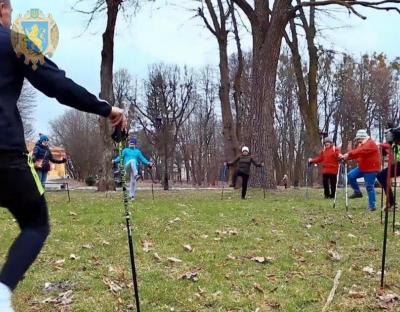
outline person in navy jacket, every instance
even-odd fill
[[[0,271],[0,312],[13,312],[11,297],[12,293],[40,252],[49,233],[48,211],[43,188],[28,154],[25,143],[24,132],[21,117],[17,105],[24,79],[28,80],[34,87],[50,97],[56,99],[62,104],[87,112],[99,115],[108,118],[114,127],[118,126],[126,129],[128,123],[122,109],[110,106],[107,102],[99,100],[85,89],[66,77],[65,72],[57,67],[53,62],[46,58],[44,64],[39,64],[36,70],[32,69],[32,64],[25,64],[23,55],[17,56],[12,45],[11,20],[12,6],[9,0],[0,0],[0,183],[0,207],[6,207],[17,221],[21,231],[9,250],[3,266]]]
[[[54,158],[52,153],[49,147],[49,137],[43,134],[40,134],[40,137],[35,146],[33,150],[32,157],[33,163],[34,161],[36,171],[44,188],[46,182],[48,173],[51,169],[50,162],[57,164],[61,164],[66,162],[66,159],[64,158],[60,160]]]

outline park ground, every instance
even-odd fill
[[[351,201],[349,213],[345,211],[341,192],[337,207],[333,210],[331,201],[322,199],[322,190],[312,190],[307,200],[304,190],[268,191],[264,200],[262,190],[250,189],[249,200],[239,200],[239,191],[226,190],[223,201],[219,190],[166,192],[156,191],[154,202],[149,191],[140,192],[136,201],[129,204],[133,214],[136,256],[142,311],[321,311],[333,286],[334,279],[338,271],[342,271],[336,293],[327,311],[380,311],[382,305],[390,305],[378,298],[383,231],[379,211],[370,214],[366,210],[366,198]],[[42,253],[15,293],[14,304],[17,312],[40,311],[64,311],[89,312],[134,311],[129,259],[121,193],[94,193],[72,192],[69,204],[65,193],[49,193],[47,197],[51,216],[52,232]],[[386,293],[400,293],[399,236],[390,230],[386,274]],[[2,232],[0,243],[0,263],[4,262],[4,253],[19,229],[6,210],[0,211],[0,225]],[[395,304],[390,310],[400,312],[400,307]]]

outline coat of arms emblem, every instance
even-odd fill
[[[25,58],[25,64],[32,63],[32,68],[37,70],[37,63],[44,64],[45,60],[45,56],[51,57],[53,54],[58,44],[59,38],[59,33],[58,28],[53,18],[50,14],[46,17],[40,9],[30,9],[24,16],[20,15],[13,24],[12,29],[12,44],[15,51],[19,57],[24,56]]]

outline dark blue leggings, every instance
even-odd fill
[[[44,196],[39,193],[38,185],[34,179],[32,170],[27,163],[27,157],[21,153],[9,153],[0,151],[0,206],[7,208],[17,221],[21,231],[10,248],[7,255],[5,263],[0,272],[0,281],[6,285],[11,289],[14,290],[21,279],[32,264],[40,252],[49,233],[49,222],[47,205]]]

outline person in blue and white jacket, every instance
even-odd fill
[[[137,140],[132,138],[129,142],[129,147],[124,148],[122,151],[122,155],[124,167],[127,174],[130,178],[129,187],[129,195],[132,200],[135,200],[137,187],[137,178],[139,175],[138,168],[141,163],[151,168],[153,164],[149,160],[144,157],[141,151],[137,146]],[[120,158],[119,156],[113,160],[113,163],[120,163]]]

